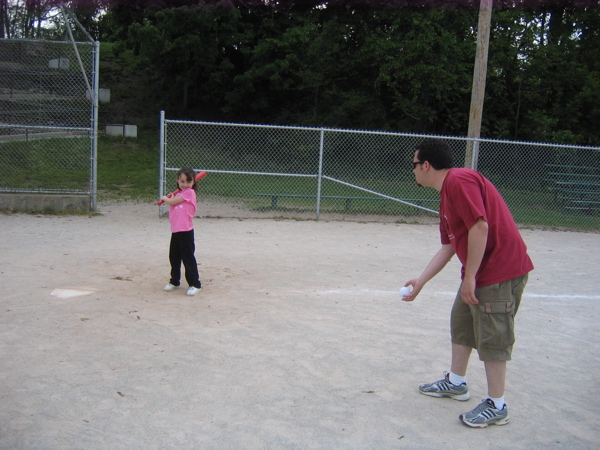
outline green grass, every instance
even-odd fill
[[[157,135],[150,133],[142,133],[139,138],[130,138],[102,136],[98,140],[98,161],[97,165],[98,191],[100,200],[113,199],[126,199],[147,200],[156,199],[158,190],[158,172],[159,162],[158,139]]]
[[[35,139],[27,141],[11,141],[0,144],[0,187],[34,190],[43,189],[57,189],[87,191],[89,187],[89,138],[55,138],[53,139]]]
[[[597,210],[587,210],[580,211],[567,209],[564,204],[556,200],[553,193],[549,191],[542,192],[514,189],[501,189],[503,196],[507,202],[516,221],[519,225],[537,227],[591,231],[595,231],[600,230],[600,212]]]
[[[0,188],[17,188],[23,190],[52,190],[89,191],[90,163],[90,142],[87,138],[60,138],[5,142],[0,144]],[[122,198],[149,199],[156,198],[158,173],[158,136],[147,133],[138,139],[117,137],[100,136],[98,140],[98,157],[97,170],[99,195],[104,198]]]

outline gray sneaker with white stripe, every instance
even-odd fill
[[[419,390],[422,394],[434,397],[448,397],[460,401],[465,401],[469,400],[470,396],[466,382],[458,386],[453,384],[449,380],[449,373],[444,372],[444,379],[431,383],[420,385]]]
[[[481,404],[471,411],[460,415],[459,418],[462,422],[468,426],[476,428],[484,428],[490,425],[506,425],[509,421],[507,405],[504,405],[503,409],[500,410],[496,408],[494,403],[490,398],[483,400]]]

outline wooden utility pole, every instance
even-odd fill
[[[468,130],[468,138],[465,156],[465,167],[473,168],[477,168],[478,144],[475,140],[480,137],[483,106],[485,94],[489,42],[492,7],[493,0],[480,0],[480,6],[478,24],[477,47],[474,67],[472,91]]]

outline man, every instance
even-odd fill
[[[455,253],[462,264],[461,275],[462,281],[451,312],[451,330],[452,356],[450,372],[445,374],[444,379],[418,387],[422,394],[435,397],[447,397],[462,401],[468,400],[470,396],[465,376],[472,348],[477,349],[480,360],[484,362],[489,397],[471,411],[460,415],[459,419],[469,427],[483,428],[489,425],[504,425],[508,423],[508,408],[504,400],[506,362],[510,360],[514,338],[514,320],[529,273],[534,267],[509,209],[493,184],[477,171],[464,168],[454,168],[452,154],[448,144],[438,139],[427,139],[418,145],[413,158],[413,171],[418,185],[436,189],[440,195],[440,223],[441,247],[420,276],[406,282],[404,286],[413,286],[412,292],[402,297],[404,301],[413,301],[428,281],[438,274]]]

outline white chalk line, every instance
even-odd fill
[[[399,292],[397,291],[376,290],[362,289],[353,290],[347,289],[343,290],[335,289],[333,290],[325,290],[313,291],[314,294],[321,295],[348,295],[383,296],[399,296]],[[525,298],[539,298],[562,299],[577,300],[575,299],[588,300],[600,300],[600,295],[559,294],[549,294],[527,293],[527,292],[522,296]],[[420,295],[437,296],[448,296],[455,297],[457,292],[444,291],[428,292],[424,291]]]
[[[526,291],[523,295],[524,298],[541,298],[564,299],[575,299],[596,300],[600,300],[600,295],[594,295],[572,294],[559,294],[529,293]],[[456,296],[456,292],[451,292],[434,292],[433,295],[447,295]]]

